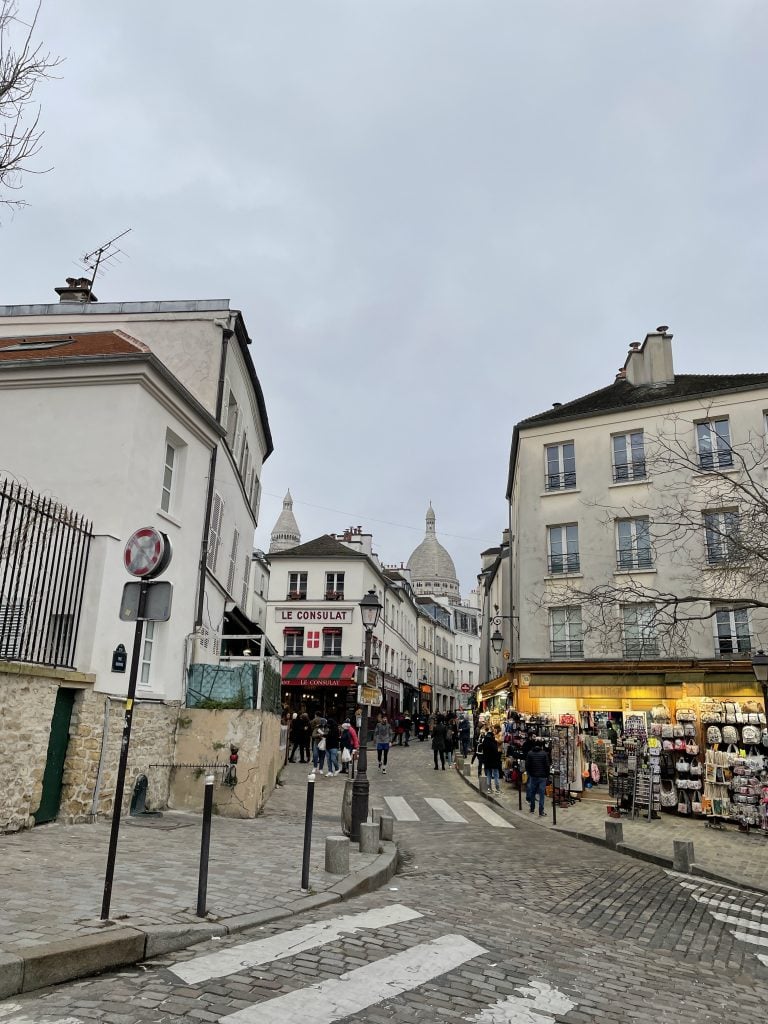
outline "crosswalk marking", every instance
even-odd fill
[[[170,970],[189,985],[236,973],[250,967],[289,957],[334,942],[341,934],[352,934],[360,930],[380,928],[421,917],[419,912],[400,904],[396,904],[360,913],[342,916],[306,925],[262,939],[244,943],[173,965]]]
[[[738,930],[731,930],[731,934],[736,938],[741,941],[757,945],[768,947],[768,936],[756,935],[755,934]]]
[[[713,911],[709,911],[712,917],[721,922],[734,925],[740,925],[741,927],[754,929],[759,931],[768,932],[768,924],[755,921],[750,921],[738,916]]]
[[[425,798],[425,802],[444,820],[448,822],[461,823],[466,824],[467,820],[457,811],[450,806],[444,799],[436,798]]]
[[[461,935],[452,934],[415,946],[325,981],[258,1003],[221,1018],[220,1024],[284,1024],[288,1020],[308,1020],[315,1024],[330,1024],[360,1012],[371,1006],[411,990],[487,952],[483,947]]]
[[[680,886],[689,891],[689,895],[694,901],[707,907],[708,915],[722,923],[739,927],[727,929],[736,940],[752,945],[768,947],[768,933],[768,923],[767,903],[751,900],[751,894],[738,888],[720,883],[700,884],[690,882],[672,872],[667,871],[677,877]],[[756,959],[768,967],[768,956],[755,952]],[[747,899],[750,899],[750,905],[744,905]],[[716,910],[711,907],[721,908]]]
[[[396,796],[385,796],[384,799],[389,806],[396,820],[401,821],[420,821],[419,817],[412,809],[404,798]]]
[[[464,802],[487,822],[495,827],[511,829],[515,827],[489,808],[484,803],[468,801]]]
[[[529,986],[520,986],[517,990],[522,996],[511,996],[482,1011],[478,1014],[464,1019],[469,1024],[554,1024],[555,1016],[565,1015],[577,1005],[560,991],[544,982],[532,980]],[[537,1013],[538,1009],[545,1013]]]

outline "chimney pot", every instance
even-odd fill
[[[561,407],[563,403],[558,401],[559,402],[553,402],[553,408],[559,408]]]
[[[56,287],[55,290],[59,297],[59,302],[78,302],[83,304],[97,301],[96,295],[91,292],[92,280],[84,277],[80,278],[75,278],[67,277],[65,286]]]
[[[667,333],[669,329],[668,325],[661,325],[656,328],[657,333],[661,334],[665,334]]]
[[[630,350],[638,351],[641,347],[641,342],[636,341],[631,343],[630,344],[629,346]]]

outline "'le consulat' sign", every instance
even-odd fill
[[[354,609],[343,609],[294,607],[275,608],[276,622],[281,623],[314,623],[337,624],[353,623]]]

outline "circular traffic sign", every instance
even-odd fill
[[[146,527],[135,531],[127,542],[124,553],[124,565],[128,572],[137,577],[146,579],[160,574],[169,564],[172,552],[170,542],[167,536],[154,528]]]
[[[460,693],[469,693],[472,689],[471,685],[467,683],[463,683],[460,687]]]

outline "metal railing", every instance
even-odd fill
[[[646,657],[657,657],[659,653],[659,646],[657,640],[625,640],[624,645],[624,655],[626,658],[639,659]]]
[[[582,658],[584,655],[584,646],[583,641],[571,640],[565,640],[563,641],[551,641],[550,649],[552,658]]]
[[[749,657],[753,652],[753,645],[752,638],[742,636],[733,635],[729,636],[722,636],[716,637],[714,643],[716,657]]]
[[[574,573],[580,571],[580,561],[579,552],[567,552],[569,553],[551,554],[548,557],[548,572],[553,575],[569,573]]]
[[[650,550],[617,549],[616,558],[617,569],[622,570],[648,569],[653,568],[653,556]]]
[[[723,469],[732,468],[734,463],[732,450],[728,449],[717,451],[707,451],[699,453],[699,467],[704,471],[712,471],[718,469]]]
[[[0,482],[0,660],[19,661],[73,668],[82,604],[85,578],[92,535],[91,523],[82,516],[50,498],[42,497],[9,480]]]
[[[576,487],[576,470],[558,474],[547,473],[545,476],[545,490],[550,491],[568,489]]]
[[[621,464],[615,464],[613,467],[613,482],[619,482],[646,479],[647,473],[645,459],[640,460],[633,460],[629,462]]]

